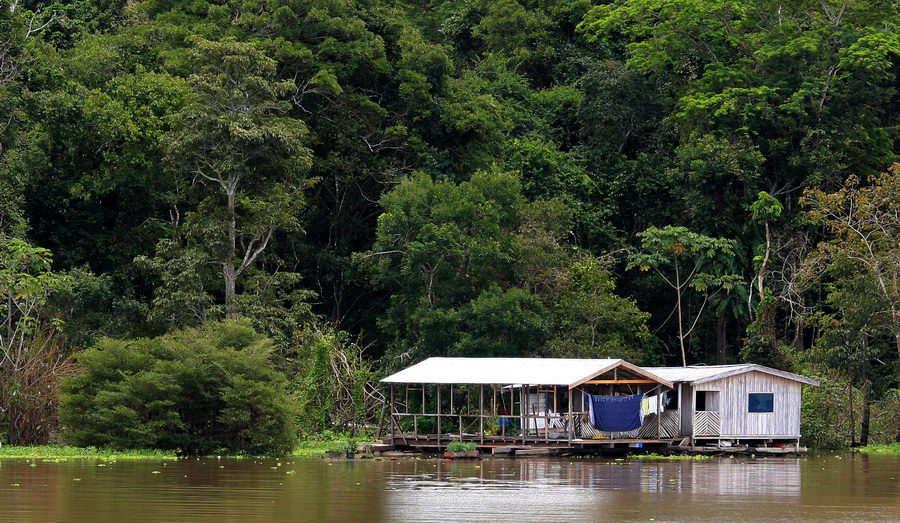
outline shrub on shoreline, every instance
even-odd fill
[[[199,328],[177,331],[162,337],[129,341],[106,339],[77,357],[84,371],[64,381],[61,414],[64,442],[81,447],[91,446],[115,449],[146,448],[173,450],[188,454],[285,454],[291,452],[296,441],[295,408],[286,391],[286,380],[269,361],[273,344],[243,321],[210,322]]]

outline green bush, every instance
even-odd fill
[[[448,444],[447,449],[446,447],[447,452],[468,452],[477,450],[477,445],[473,442],[453,441]]]
[[[289,453],[296,441],[295,409],[286,391],[286,380],[268,360],[273,349],[271,341],[257,333],[244,321],[210,322],[199,328],[182,330],[158,338],[127,341],[105,339],[77,357],[83,371],[63,382],[61,414],[65,441],[73,445],[105,447],[120,449],[149,448],[177,450],[186,454],[234,453],[239,454]]]

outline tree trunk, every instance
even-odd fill
[[[223,264],[223,272],[225,284],[225,293],[226,315],[229,319],[236,317],[236,312],[233,301],[236,291],[236,280],[237,278],[235,268],[228,261]]]
[[[804,323],[803,316],[798,314],[794,322],[794,334],[793,345],[796,349],[800,350],[804,350],[803,335]]]
[[[855,414],[853,404],[853,388],[852,383],[848,383],[849,401],[850,423],[850,433],[851,441],[850,446],[855,448],[856,444],[855,419]]]
[[[860,444],[864,446],[868,445],[870,428],[871,408],[871,404],[872,400],[871,395],[871,386],[867,383],[863,388],[863,408],[861,424],[860,439]]]
[[[231,177],[226,188],[228,220],[228,243],[229,249],[227,259],[223,260],[225,291],[226,317],[231,319],[235,317],[236,313],[233,302],[236,290],[237,271],[233,265],[233,261],[236,256],[237,243],[236,232],[236,199],[237,183],[236,179]]]
[[[682,303],[681,286],[679,268],[677,262],[675,264],[676,282],[677,304],[678,328],[678,335],[682,359],[683,366],[687,367],[686,358],[686,354],[683,330],[682,307]]]
[[[727,363],[727,354],[726,350],[727,344],[727,318],[724,312],[718,315],[717,320],[717,363],[723,365]]]
[[[770,256],[771,246],[771,239],[769,223],[765,222],[764,226],[765,230],[765,237],[766,245],[764,254],[758,273],[757,278],[758,296],[761,301],[765,298],[765,291],[764,282],[767,272],[767,263]]]

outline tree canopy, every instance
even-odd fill
[[[639,363],[670,364],[760,362],[832,378],[879,405],[898,384],[895,197],[900,138],[900,5],[884,1],[584,0],[346,0],[44,1],[0,2],[0,255],[11,268],[18,254],[42,260],[27,270],[4,270],[6,328],[28,324],[30,344],[43,333],[67,363],[98,343],[132,347],[239,316],[275,345],[267,358],[292,376],[288,389],[317,411],[316,431],[376,411],[377,390],[337,383],[397,368],[431,355],[624,357]],[[31,296],[37,312],[24,322],[14,308]],[[343,399],[319,402],[316,382]],[[28,293],[9,292],[10,285],[33,281]]]

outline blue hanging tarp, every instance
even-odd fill
[[[644,395],[620,396],[605,396],[585,394],[585,400],[590,403],[592,417],[591,422],[600,431],[625,432],[639,428],[642,424],[641,409],[641,402]]]

